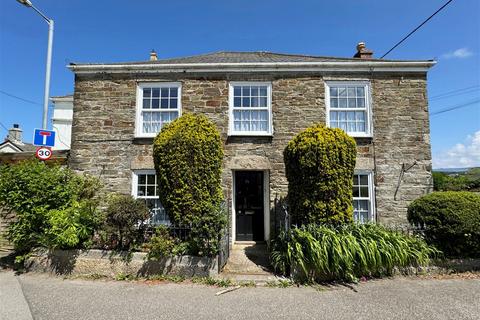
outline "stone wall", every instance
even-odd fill
[[[3,252],[7,252],[13,250],[13,245],[7,240],[6,233],[8,228],[8,224],[14,219],[14,214],[7,211],[3,208],[0,208],[0,253]]]
[[[25,263],[25,270],[32,272],[40,272],[58,275],[88,276],[105,277],[114,278],[119,275],[129,275],[137,277],[146,277],[159,274],[168,275],[176,275],[188,277],[205,277],[216,276],[218,273],[218,261],[217,257],[178,256],[170,257],[166,257],[159,260],[148,260],[146,253],[139,252],[129,253],[125,252],[121,253],[109,251],[95,250],[56,250],[36,249]]]
[[[325,123],[325,80],[370,80],[372,88],[373,122],[373,138],[357,139],[358,158],[356,168],[374,170],[377,220],[383,224],[406,224],[406,208],[410,201],[431,190],[431,159],[425,74],[375,74],[357,75],[313,74],[307,75],[291,74],[262,74],[254,75],[222,74],[214,75],[198,74],[180,75],[176,74],[149,76],[115,75],[75,76],[74,110],[70,164],[74,170],[87,172],[101,177],[109,191],[131,193],[132,169],[153,169],[151,139],[134,138],[136,93],[137,81],[180,81],[182,85],[182,112],[202,112],[215,122],[219,128],[224,142],[225,152],[223,183],[226,198],[231,209],[232,181],[232,169],[254,169],[269,171],[271,209],[275,199],[284,196],[288,190],[283,159],[283,150],[288,141],[297,133],[316,122]],[[228,137],[228,81],[271,81],[272,87],[273,137]],[[402,167],[409,170],[401,175]]]

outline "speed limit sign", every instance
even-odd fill
[[[36,151],[36,157],[41,160],[47,160],[51,158],[52,154],[52,152],[50,148],[46,147],[38,147]]]

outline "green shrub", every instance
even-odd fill
[[[430,257],[437,254],[437,250],[429,246],[421,239],[396,232],[374,224],[350,224],[335,226],[309,224],[304,226],[281,232],[277,238],[273,240],[270,254],[271,262],[277,272],[287,275],[291,274],[299,280],[310,282],[335,280],[354,281],[360,277],[365,276],[377,277],[392,274],[395,267],[419,266],[428,264]]]
[[[92,234],[98,220],[96,193],[100,187],[98,180],[92,177],[76,175],[73,171],[56,165],[48,166],[39,160],[29,160],[10,165],[0,165],[0,204],[6,211],[15,213],[15,219],[7,226],[7,237],[12,243],[17,251],[21,253],[30,251],[33,247],[40,246],[68,248],[82,247],[84,243]]]
[[[164,226],[160,226],[155,229],[155,233],[149,241],[149,242],[145,244],[145,248],[148,252],[147,259],[152,260],[157,260],[164,257],[180,255],[188,254],[190,250],[188,242],[181,242],[180,239],[173,237],[170,233],[168,227]]]
[[[466,191],[460,192],[449,191],[445,192],[435,192],[424,196],[414,201],[409,205],[408,212],[408,218],[409,222],[415,225],[422,225],[425,229],[425,238],[427,242],[434,245],[441,250],[449,257],[480,257],[480,195]]]
[[[202,115],[185,114],[164,127],[155,139],[153,150],[155,167],[157,173],[160,199],[171,221],[176,224],[181,225],[192,226],[191,235],[197,247],[198,255],[212,255],[218,251],[218,239],[226,221],[224,214],[220,209],[223,197],[221,186],[221,172],[223,156],[222,142],[216,126],[206,117]]]
[[[286,176],[288,180],[288,198],[289,210],[294,224],[321,223],[339,223],[352,221],[353,208],[352,203],[352,186],[356,155],[356,141],[340,129],[327,128],[321,124],[317,124],[296,135],[288,144],[284,151],[284,160],[286,168]]]
[[[149,219],[150,215],[149,211],[145,203],[142,199],[136,199],[130,195],[118,194],[110,194],[108,201],[108,205],[105,211],[105,220],[103,229],[105,233],[106,240],[111,244],[113,248],[121,250],[131,250],[143,243],[145,221]]]
[[[63,209],[52,210],[48,211],[46,215],[48,226],[45,230],[44,238],[41,241],[46,247],[63,249],[76,248],[83,246],[87,246],[90,242],[92,236],[100,223],[100,218],[98,213],[96,213],[96,206],[92,207],[89,201],[73,201],[70,206]]]

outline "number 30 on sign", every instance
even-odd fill
[[[36,151],[36,157],[41,160],[47,160],[51,158],[52,154],[52,152],[50,148],[44,147],[38,147]]]

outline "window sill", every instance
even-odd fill
[[[155,139],[155,136],[150,136],[152,137],[146,136],[135,136],[133,139],[133,143],[136,144],[152,144],[154,139]]]
[[[359,134],[354,135],[349,133],[346,133],[353,138],[364,138],[368,139],[369,138],[373,138],[373,135],[370,134],[366,135],[357,135]]]
[[[273,133],[267,133],[249,132],[229,132],[228,135],[228,137],[273,137]]]
[[[156,134],[135,134],[134,138],[154,138],[156,137],[158,133],[154,133]]]

